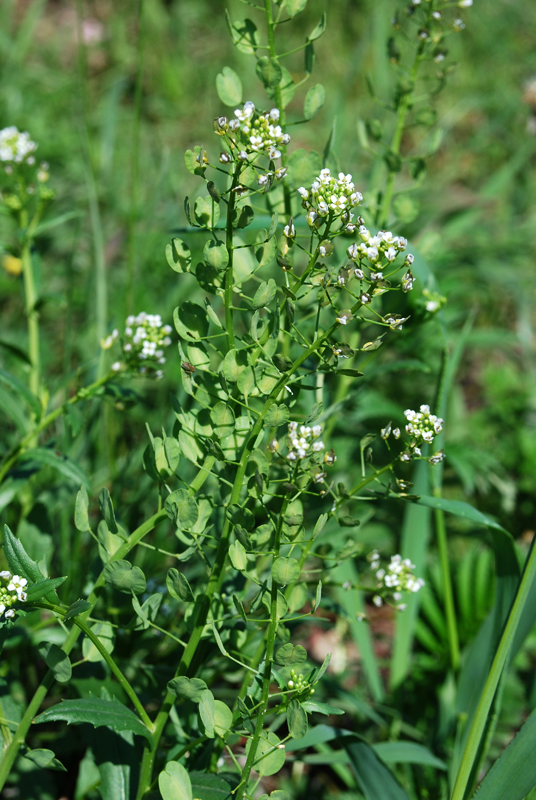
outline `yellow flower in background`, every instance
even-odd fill
[[[3,268],[7,273],[11,275],[16,276],[20,275],[22,271],[22,263],[21,259],[14,256],[10,254],[5,254],[2,256],[1,263]]]

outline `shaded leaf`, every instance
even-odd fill
[[[117,731],[129,730],[136,734],[144,736],[151,742],[152,736],[148,729],[134,713],[121,703],[114,699],[106,700],[99,698],[92,697],[73,700],[65,700],[41,713],[33,720],[34,724],[48,723],[55,721],[64,721],[70,724],[90,723],[95,727],[105,726]]]

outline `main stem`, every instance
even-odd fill
[[[244,768],[242,774],[241,782],[237,789],[236,800],[242,800],[247,788],[250,775],[256,756],[259,740],[263,729],[269,701],[273,659],[277,626],[279,621],[277,608],[278,598],[278,585],[272,576],[270,619],[267,637],[264,672],[262,682],[261,702],[258,708],[255,728]],[[273,561],[279,556],[283,519],[289,503],[290,495],[287,495],[283,502],[280,513],[274,542]]]
[[[196,599],[195,621],[193,631],[176,670],[175,676],[189,675],[207,619],[211,602],[222,581],[229,545],[229,541],[232,528],[230,520],[226,517],[211,573],[204,593]],[[291,377],[299,368],[338,328],[339,324],[335,323],[304,351],[287,372],[283,374],[264,404],[263,408],[244,445],[234,481],[229,504],[233,505],[239,502],[249,458],[258,436],[262,430],[265,416],[278,397],[282,389],[288,384]],[[150,788],[158,745],[168,719],[170,711],[176,696],[168,692],[165,697],[160,711],[156,718],[152,746],[147,745],[142,761],[137,800],[141,800]]]
[[[236,187],[238,186],[241,169],[241,163],[237,161],[233,175],[229,196],[227,211],[226,234],[226,247],[229,259],[225,275],[224,301],[225,311],[225,324],[229,350],[233,349],[235,345],[235,341],[233,319],[233,295],[234,273],[233,267],[234,261],[233,226],[233,222],[236,200]]]
[[[39,336],[39,314],[36,308],[37,298],[31,255],[31,240],[25,236],[21,257],[25,295],[25,311],[27,319],[28,335],[28,351],[31,364],[29,382],[29,388],[36,397],[40,397],[40,359]],[[26,212],[21,212],[20,227],[25,229],[28,222]]]
[[[400,102],[397,113],[397,122],[390,149],[391,153],[398,157],[400,151],[401,143],[404,130],[406,117],[411,105],[412,90],[404,95]],[[394,186],[396,175],[396,170],[389,169],[386,186],[379,217],[379,225],[381,229],[387,225],[394,192]],[[410,79],[413,85],[416,79],[425,48],[425,40],[420,40],[415,56],[410,75]],[[434,8],[434,0],[430,1],[426,25],[430,22]]]
[[[270,58],[277,62],[278,58],[275,46],[275,26],[273,18],[272,0],[264,0],[264,5],[266,17],[268,45]],[[281,127],[285,132],[286,115],[283,106],[281,85],[277,85],[274,89],[274,99],[277,107],[280,111],[280,123]],[[288,185],[284,182],[283,189],[285,215],[291,216],[291,195]],[[285,166],[287,162],[287,150],[286,145],[281,146],[282,160],[282,166]]]

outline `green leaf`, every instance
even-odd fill
[[[139,770],[139,758],[134,745],[134,737],[131,731],[124,731],[120,733],[107,729],[102,729],[98,735],[92,737],[92,749],[100,778],[98,790],[103,800],[132,800],[136,777]],[[74,796],[78,798],[78,793]]]
[[[39,421],[43,411],[40,400],[15,376],[0,367],[0,381],[6,385],[24,400],[31,408],[35,416],[37,421]]]
[[[290,701],[287,710],[287,723],[290,736],[294,739],[301,739],[306,735],[308,727],[307,716],[305,711],[298,701],[295,699]]]
[[[204,800],[232,800],[231,787],[225,780],[218,775],[209,773],[193,772],[190,775],[194,797]]]
[[[319,608],[321,600],[322,594],[322,581],[320,580],[317,586],[315,597],[315,599],[313,609],[315,611]]]
[[[108,491],[104,486],[99,493],[99,504],[102,516],[103,516],[111,533],[117,534],[118,530],[112,501]]]
[[[214,715],[214,730],[216,734],[223,738],[225,737],[232,727],[233,719],[233,714],[230,708],[224,703],[218,700],[215,700]]]
[[[192,256],[189,248],[184,241],[179,238],[173,238],[171,242],[167,245],[165,250],[167,262],[172,269],[177,272],[180,273],[190,272]]]
[[[20,540],[15,537],[7,525],[4,525],[4,540],[3,545],[6,558],[9,568],[12,573],[26,578],[29,583],[38,583],[45,579],[36,562],[31,559],[26,552]],[[51,598],[56,599],[55,595],[51,595]]]
[[[191,341],[197,341],[207,336],[209,328],[209,324],[205,309],[199,305],[190,301],[185,301],[181,306],[174,311],[174,324],[179,335],[184,339]]]
[[[203,260],[206,265],[218,271],[224,271],[229,262],[229,254],[225,244],[213,239],[211,239],[205,243],[203,250]]]
[[[67,682],[71,679],[72,673],[72,669],[70,660],[67,654],[59,647],[53,643],[42,643],[38,649],[48,668],[53,672],[55,680],[61,683]]]
[[[185,602],[192,602],[194,598],[190,585],[186,577],[175,568],[168,569],[166,584],[169,592],[175,599],[179,599]]]
[[[312,713],[319,713],[327,716],[336,715],[342,715],[346,712],[339,708],[330,705],[325,703],[321,703],[314,701],[307,700],[301,704],[305,711]]]
[[[215,714],[215,700],[211,691],[207,689],[201,694],[201,698],[199,704],[199,713],[204,726],[206,736],[210,738],[214,738]]]
[[[307,653],[304,647],[300,645],[295,646],[289,642],[278,648],[274,658],[274,663],[280,666],[287,666],[296,665],[305,662],[307,659]]]
[[[195,146],[193,151],[191,150],[187,150],[184,157],[185,165],[190,173],[203,177],[205,176],[206,166],[204,162],[204,150],[199,146]],[[203,163],[199,160],[202,159]]]
[[[114,630],[110,623],[106,622],[98,622],[92,624],[90,628],[92,632],[99,640],[104,649],[109,653],[113,652],[115,641],[115,635]],[[96,663],[104,660],[102,655],[94,644],[89,638],[85,637],[82,643],[82,649],[83,655],[90,663]]]
[[[92,604],[86,600],[80,599],[70,605],[63,619],[65,621],[79,615],[92,608]]]
[[[250,205],[244,205],[237,208],[235,214],[233,221],[234,226],[241,229],[245,228],[253,222],[254,216],[254,212]]]
[[[185,489],[181,488],[174,491],[166,498],[164,506],[166,513],[178,528],[189,530],[194,526],[198,519],[199,515],[199,511],[197,503],[194,498],[190,496],[189,492]]]
[[[301,148],[292,152],[288,160],[287,184],[293,189],[310,186],[319,174],[323,167],[322,157],[317,152],[313,151],[308,152]]]
[[[204,680],[197,678],[190,679],[189,677],[181,676],[170,680],[167,686],[169,691],[179,697],[193,701],[195,703],[200,703],[203,692],[208,688]]]
[[[231,408],[224,402],[220,400],[212,409],[210,413],[211,421],[214,427],[214,432],[220,439],[229,437],[234,432],[235,426],[235,415]]]
[[[274,280],[271,277],[267,282],[263,281],[259,286],[256,291],[252,301],[253,308],[256,309],[262,308],[268,306],[276,296],[277,286]]]
[[[260,266],[266,266],[272,262],[276,256],[277,250],[277,242],[275,236],[272,236],[255,248],[255,256]]]
[[[391,742],[382,742],[372,745],[377,755],[386,763],[409,763],[420,764],[430,766],[443,771],[447,771],[447,764],[443,761],[432,754],[428,748],[414,742],[402,741],[395,741]]]
[[[162,798],[162,800],[193,800],[192,788],[189,774],[183,765],[176,761],[170,761],[159,775],[158,784]]]
[[[515,737],[508,745],[483,779],[475,796],[479,800],[523,800],[536,785],[536,710],[533,710]]]
[[[342,736],[337,743],[346,750],[359,787],[362,792],[368,800],[409,800],[408,795],[387,767],[380,759],[372,748],[360,736]]]
[[[307,0],[286,0],[285,9],[290,17],[294,17],[306,8]]]
[[[240,541],[234,541],[229,547],[229,558],[234,569],[241,571],[247,569],[247,556],[246,551]]]
[[[283,109],[292,101],[296,87],[291,74],[285,66],[281,65],[282,76],[278,86],[281,97],[281,106]],[[277,87],[265,87],[267,95],[273,100],[275,100],[276,91]]]
[[[273,405],[268,411],[265,416],[264,421],[265,426],[270,427],[278,427],[287,423],[290,417],[290,413],[288,407],[283,404],[278,405]]]
[[[135,595],[132,596],[132,602],[133,608],[136,614],[136,618],[129,624],[129,628],[132,627],[136,630],[147,630],[150,626],[150,622],[154,622],[158,614],[159,609],[163,599],[163,594],[158,592],[149,596],[141,605]]]
[[[274,59],[267,56],[263,56],[257,60],[256,73],[261,82],[268,88],[277,86],[280,82],[282,78],[282,69],[278,62]]]
[[[216,85],[217,93],[221,101],[226,105],[232,107],[239,105],[242,101],[242,84],[240,79],[236,72],[229,67],[225,66],[216,78]]]
[[[284,764],[286,756],[285,749],[279,749],[280,740],[275,733],[268,731],[262,731],[259,739],[255,757],[253,764],[253,768],[262,776],[267,776],[272,775],[280,771]],[[246,747],[246,754],[248,754],[251,747],[252,738],[249,738]]]
[[[144,574],[140,568],[125,560],[117,560],[104,565],[103,574],[105,581],[120,591],[129,594],[133,592],[136,594],[142,594],[146,588],[146,580]]]
[[[105,699],[91,697],[72,700],[65,700],[41,713],[33,721],[34,725],[56,721],[64,721],[68,724],[76,724],[87,723],[92,724],[95,728],[105,726],[117,731],[131,730],[134,734],[142,735],[152,742],[152,736],[149,730],[135,714],[121,703],[114,699]]]
[[[306,95],[304,105],[304,115],[307,120],[313,119],[324,104],[326,95],[324,87],[320,84],[317,84],[309,89]]]
[[[247,18],[242,21],[232,23],[226,10],[226,15],[227,21],[233,42],[235,46],[239,51],[249,55],[254,54],[259,42],[259,34],[256,26],[251,20]]]
[[[23,458],[24,461],[31,460],[50,467],[54,468],[64,476],[78,485],[84,485],[87,489],[91,488],[89,480],[83,470],[73,461],[67,456],[54,449],[44,447],[40,448],[36,448],[26,451]]]
[[[89,504],[87,491],[84,485],[81,487],[76,497],[74,518],[75,526],[79,531],[84,532],[88,531],[90,529],[89,520],[89,514],[88,510]]]
[[[220,209],[218,204],[214,202],[213,198],[209,195],[197,198],[194,205],[194,216],[199,225],[203,227],[212,229],[216,226],[220,216]]]
[[[27,751],[23,756],[28,759],[41,768],[50,769],[67,772],[66,767],[57,759],[56,759],[53,751],[39,748]]]
[[[39,600],[42,597],[53,592],[67,580],[67,576],[54,579],[44,579],[27,587],[27,601],[30,602]]]
[[[327,25],[327,15],[324,11],[320,21],[308,37],[307,37],[309,42],[313,42],[322,36],[326,29]]]
[[[247,355],[245,350],[230,349],[227,353],[221,365],[221,370],[224,377],[227,381],[236,382],[240,374],[247,366]]]
[[[299,561],[294,558],[277,557],[274,561],[271,572],[273,580],[283,586],[293,583],[299,579],[301,572]]]

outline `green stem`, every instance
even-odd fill
[[[278,62],[278,57],[275,46],[275,24],[273,18],[272,0],[265,0],[264,5],[266,17],[267,28],[268,48],[271,59]],[[282,92],[281,86],[277,85],[274,89],[274,96],[275,104],[280,112],[279,124],[285,133],[286,128],[286,114],[283,107]],[[291,215],[291,196],[290,189],[286,182],[283,182],[284,208],[287,217]],[[281,159],[282,166],[285,166],[287,162],[287,146],[282,144],[281,149],[282,154]]]
[[[136,243],[136,223],[138,219],[139,188],[140,130],[142,99],[143,55],[145,29],[144,22],[144,0],[138,0],[138,28],[137,51],[137,66],[134,105],[134,116],[132,136],[131,159],[130,205],[128,217],[128,238],[127,267],[125,300],[126,309],[125,318],[133,312],[133,288],[135,279],[137,250]]]
[[[221,584],[229,546],[229,540],[232,528],[229,518],[226,517],[212,569],[204,593],[196,598],[196,608],[194,612],[194,627],[190,638],[175,673],[176,676],[188,675],[194,658],[207,620],[211,601]],[[248,461],[258,436],[262,430],[265,416],[278,397],[281,391],[301,365],[307,360],[340,325],[335,323],[307,348],[280,379],[268,397],[243,447],[232,490],[229,505],[239,503]],[[147,744],[142,761],[137,800],[142,800],[151,785],[155,759],[160,739],[168,719],[169,713],[176,697],[168,691],[165,697],[160,711],[155,721],[155,728],[152,747]]]
[[[40,358],[39,335],[39,313],[36,308],[37,298],[31,255],[31,239],[26,233],[21,255],[25,296],[25,311],[27,319],[28,333],[28,353],[31,364],[29,382],[29,388],[35,396],[40,398]],[[20,216],[20,228],[25,229],[28,223],[27,215],[24,210]]]
[[[39,424],[20,440],[16,446],[7,454],[0,469],[0,484],[9,470],[17,460],[28,445],[36,444],[38,435],[50,425],[55,420],[66,412],[68,407],[93,396],[97,390],[111,379],[116,373],[109,372],[89,386],[81,389],[66,402],[44,417]]]
[[[444,512],[440,509],[435,509],[435,515],[436,531],[444,595],[444,601],[447,625],[451,664],[454,672],[457,672],[460,666],[460,651],[457,624],[452,585],[452,579],[450,567],[447,543],[447,538],[445,518]],[[442,497],[441,488],[438,487],[433,490],[434,497]]]
[[[228,350],[234,349],[235,343],[233,320],[233,289],[234,277],[233,270],[234,256],[233,233],[233,221],[235,209],[236,197],[236,188],[239,183],[239,179],[241,170],[241,163],[237,161],[232,180],[227,209],[226,234],[226,248],[228,253],[229,259],[225,275],[224,301],[225,309],[225,324],[228,342]]]
[[[401,144],[407,113],[411,107],[412,93],[411,91],[403,95],[397,110],[397,121],[390,148],[390,152],[396,156],[399,156]],[[389,168],[386,185],[379,217],[378,222],[381,229],[387,225],[394,191],[394,187],[397,171]],[[415,56],[410,75],[410,80],[413,86],[415,82],[424,53],[425,45],[425,40],[420,40]],[[434,0],[430,0],[426,25],[430,23],[434,9]]]
[[[272,675],[272,667],[277,627],[279,621],[277,608],[278,602],[278,585],[272,576],[270,618],[270,622],[267,635],[264,673],[262,680],[262,692],[254,731],[246,761],[242,773],[241,782],[237,789],[236,800],[242,800],[247,788],[252,768],[255,761],[259,740],[263,729],[270,696],[270,687]],[[279,556],[283,519],[290,500],[290,495],[286,495],[282,505],[275,536],[273,556],[274,561]]]
[[[74,617],[73,622],[87,637],[92,642],[99,652],[103,659],[108,665],[127,695],[131,700],[145,725],[152,731],[153,724],[142,705],[136,693],[128,680],[124,675],[109,652],[105,648],[100,640],[86,624],[78,617]],[[54,604],[35,602],[30,605],[52,611],[65,617],[68,610]]]

